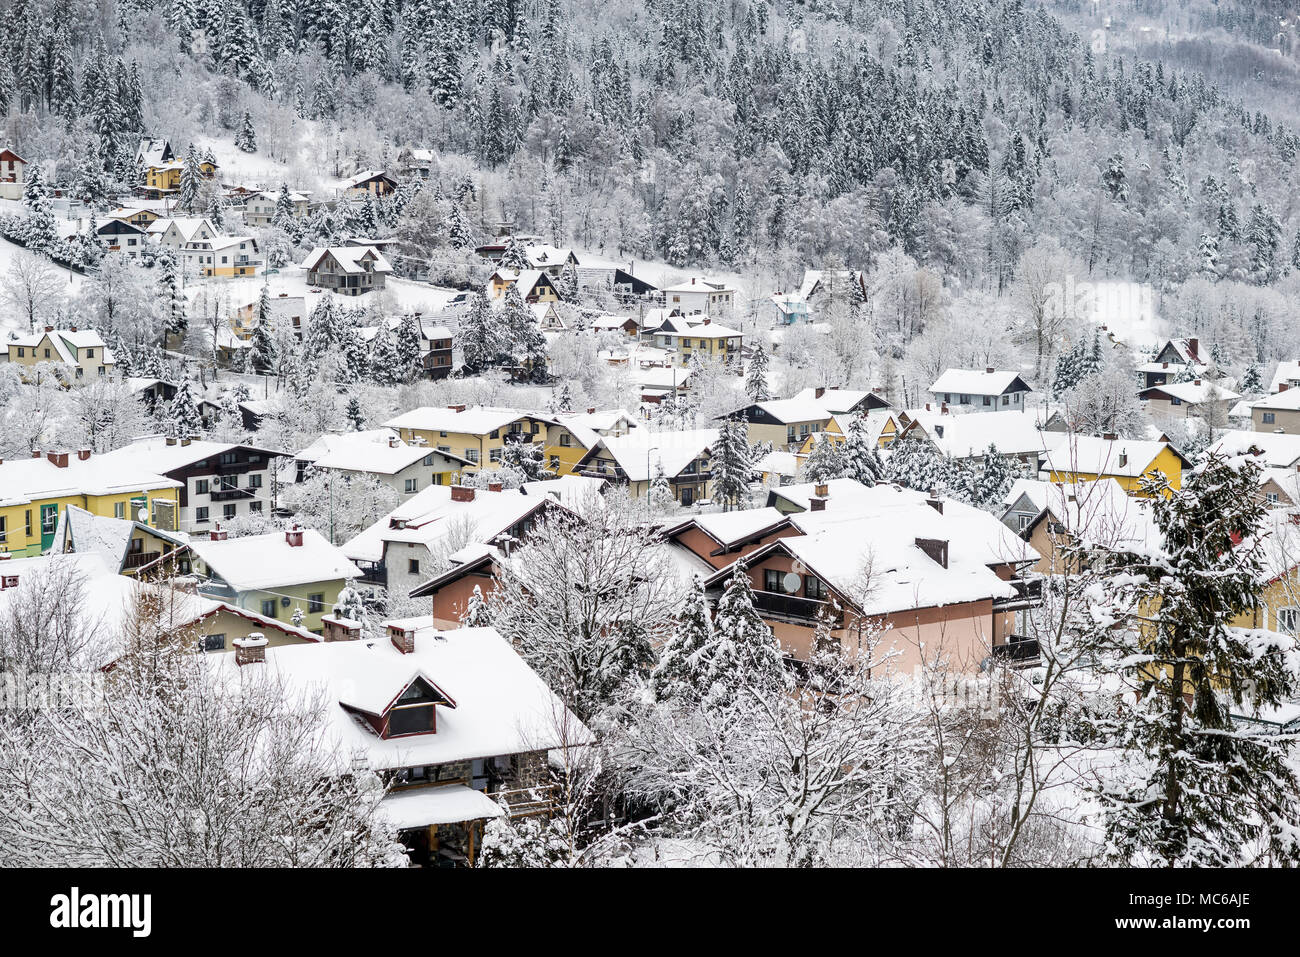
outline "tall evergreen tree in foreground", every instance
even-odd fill
[[[1278,705],[1295,695],[1298,654],[1295,638],[1276,632],[1230,626],[1236,616],[1259,605],[1263,565],[1261,533],[1266,512],[1258,496],[1259,468],[1254,462],[1210,455],[1172,491],[1158,475],[1143,481],[1162,546],[1156,554],[1104,554],[1098,561],[1106,596],[1080,640],[1131,689],[1115,716],[1102,724],[1126,755],[1122,769],[1098,788],[1104,818],[1106,859],[1115,864],[1168,866],[1293,865],[1300,860],[1300,781],[1290,757],[1290,739],[1265,734],[1234,717]]]
[[[735,420],[727,419],[721,423],[717,444],[712,448],[713,486],[713,496],[722,502],[724,511],[744,504],[749,498],[749,485],[753,475],[752,451],[749,446],[747,424],[744,419]]]

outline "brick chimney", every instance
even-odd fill
[[[251,633],[245,637],[232,640],[236,664],[241,667],[246,665],[264,662],[267,640],[262,633]]]
[[[501,492],[503,489],[503,483],[499,481],[493,481],[488,483],[488,490],[491,492]]]
[[[475,496],[475,488],[463,485],[453,485],[451,488],[451,501],[456,502],[469,502],[474,500]]]
[[[302,529],[296,526],[286,530],[285,535],[286,543],[291,547],[301,547],[303,543],[303,533]]]
[[[1102,439],[1105,441],[1116,441],[1118,437],[1117,433],[1111,432],[1104,432],[1102,435]]]
[[[33,449],[31,453],[31,458],[38,459],[42,457],[42,452],[38,449]]]
[[[68,451],[50,451],[46,453],[47,460],[58,468],[66,468],[68,465]]]
[[[177,445],[177,437],[173,436],[167,436],[165,440],[165,444],[170,447]]]
[[[226,541],[228,536],[226,531],[221,529],[219,523],[216,523],[210,531],[210,541]]]
[[[939,514],[943,514],[944,508],[944,504],[939,495],[938,489],[933,487],[929,489],[928,496],[925,503],[934,508]]]
[[[54,326],[50,325],[46,325],[43,330],[47,333],[50,333],[54,331]]]
[[[388,439],[388,448],[397,448],[399,444],[399,439],[395,436],[390,436]]]
[[[1202,380],[1198,378],[1193,380],[1193,384],[1196,386],[1200,386],[1202,384]]]
[[[596,411],[596,407],[588,407],[586,411],[588,415],[594,415]]]
[[[362,623],[339,616],[322,616],[323,638],[325,642],[330,642],[360,640]]]
[[[389,637],[395,648],[403,654],[412,654],[415,650],[415,629],[405,628],[390,623],[387,629]]]
[[[825,387],[821,386],[815,387],[815,398],[819,399],[823,397],[825,393]]]
[[[827,500],[823,498],[812,498],[810,501],[810,511],[816,512],[825,511],[827,503]]]
[[[988,366],[990,367],[986,367],[986,374],[991,374],[995,372],[995,371],[994,367]]]
[[[75,325],[71,325],[69,328],[70,332],[75,333],[78,331],[78,327]]]
[[[458,405],[449,405],[448,408],[452,411],[457,413],[461,413],[465,411],[466,407],[463,403]]]
[[[1162,362],[1161,367],[1162,365],[1162,369],[1166,369],[1170,366],[1168,362]]]
[[[90,459],[92,452],[90,448],[82,448],[77,451],[78,460],[85,461]]]
[[[1199,338],[1192,338],[1188,340],[1189,352],[1190,356],[1195,360],[1199,359]]]
[[[940,406],[940,414],[948,414],[949,410],[948,404],[946,402],[942,402]]]
[[[814,488],[814,496],[825,498],[829,496],[829,489],[827,483],[817,483]]]
[[[16,574],[5,574],[0,576],[0,590],[4,590],[18,587],[19,576]],[[7,552],[4,557],[7,561],[10,556]]]

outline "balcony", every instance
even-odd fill
[[[387,572],[385,562],[367,562],[359,560],[354,562],[361,571],[360,581],[369,585],[387,586]]]
[[[1013,612],[1041,606],[1043,578],[1023,579],[1015,578],[1009,582],[1016,590],[1016,596],[993,600],[993,613]]]
[[[211,491],[210,496],[211,501],[216,502],[220,502],[250,497],[252,490],[235,488],[216,488]]]
[[[992,653],[994,658],[1006,661],[1013,667],[1018,668],[1031,667],[1039,664],[1040,652],[1039,643],[1037,639],[1016,635],[1008,635],[1005,643],[992,646]]]
[[[136,569],[147,565],[161,557],[161,552],[154,551],[152,552],[132,552],[127,554],[123,564],[123,569]]]
[[[826,601],[767,591],[755,590],[753,594],[754,598],[754,606],[762,616],[775,618],[801,624],[812,625],[830,606]],[[836,624],[840,623],[837,615]]]

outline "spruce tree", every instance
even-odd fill
[[[189,380],[185,379],[181,382],[168,408],[168,434],[180,438],[188,438],[201,435],[203,430],[203,423],[198,404],[193,395]]]
[[[762,619],[754,607],[752,590],[747,573],[738,561],[718,603],[713,625],[715,639],[713,651],[711,699],[714,703],[724,703],[743,684],[755,689],[777,692],[785,687],[789,678],[780,649],[771,629]]]
[[[876,443],[872,441],[864,416],[856,415],[848,420],[846,438],[840,450],[842,465],[841,477],[851,478],[866,486],[871,486],[883,480],[885,470],[877,449]]]
[[[246,153],[257,153],[257,145],[250,112],[245,111],[241,127],[236,137],[235,142],[236,147]]]
[[[770,398],[770,394],[767,380],[769,361],[768,355],[761,345],[757,344],[752,353],[746,374],[745,387],[746,394],[756,403],[766,401]]]
[[[847,470],[840,446],[832,441],[826,433],[818,433],[813,436],[812,449],[802,465],[801,474],[804,482],[821,483],[842,477]]]
[[[401,381],[408,382],[418,379],[422,371],[420,344],[421,335],[418,321],[413,314],[407,313],[403,318],[399,327],[397,339],[398,369]]]
[[[1300,787],[1287,736],[1274,736],[1235,717],[1294,699],[1296,639],[1270,630],[1234,628],[1230,622],[1262,605],[1264,504],[1258,494],[1259,466],[1248,458],[1234,459],[1210,453],[1196,469],[1184,470],[1181,489],[1174,490],[1158,475],[1143,480],[1152,520],[1161,537],[1158,554],[1111,552],[1093,556],[1093,566],[1102,577],[1104,599],[1077,641],[1130,689],[1104,727],[1127,759],[1119,774],[1109,774],[1097,790],[1103,812],[1106,859],[1120,865],[1217,867],[1268,862],[1273,866],[1294,866],[1300,859]]]
[[[714,681],[712,654],[714,642],[711,616],[702,579],[695,574],[674,631],[661,649],[659,662],[652,673],[651,680],[657,697],[661,700],[676,697],[688,696],[699,699],[706,695]]]
[[[460,622],[463,627],[479,628],[492,626],[491,611],[482,593],[481,587],[476,584],[471,595],[467,601],[465,611],[460,617]]]
[[[752,451],[748,443],[747,421],[743,417],[739,419],[724,419],[721,424],[717,441],[711,450],[713,477],[713,497],[722,502],[724,511],[743,506],[749,499],[749,484],[753,479]]]
[[[359,399],[356,395],[350,395],[346,408],[346,417],[350,428],[355,432],[359,432],[365,429],[366,422]]]

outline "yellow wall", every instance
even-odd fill
[[[1147,469],[1140,476],[1131,476],[1052,470],[1050,474],[1050,481],[1055,482],[1072,483],[1078,481],[1095,481],[1101,478],[1113,478],[1118,482],[1127,494],[1136,497],[1146,497],[1141,489],[1142,479],[1159,471],[1164,473],[1172,490],[1181,489],[1181,479],[1182,461],[1166,446],[1155,458]]]
[[[23,366],[32,367],[44,362],[63,364],[58,350],[47,333],[35,347],[17,346],[11,343],[8,346],[8,361]],[[112,369],[104,366],[103,362],[104,346],[76,348],[66,343],[67,348],[75,354],[75,367],[82,370],[80,377],[73,373],[75,378],[90,379],[102,375],[100,369]],[[20,356],[19,351],[20,347],[24,353]],[[49,357],[45,356],[48,349]]]
[[[149,502],[150,513],[153,518],[155,500],[179,500],[179,489],[165,488],[121,494],[101,496],[79,495],[64,497],[33,498],[30,502],[0,507],[0,517],[4,517],[5,539],[1,548],[18,557],[38,556],[42,551],[41,506],[57,505],[60,517],[67,505],[77,505],[98,516],[131,518],[130,498],[144,496]],[[122,514],[118,516],[114,506],[122,505]],[[30,511],[30,535],[27,529],[28,513]]]
[[[498,430],[495,439],[490,433],[481,435],[470,433],[450,431],[445,433],[434,430],[401,427],[397,431],[404,442],[413,443],[419,438],[431,451],[445,446],[450,453],[461,457],[470,458],[469,449],[481,455],[477,470],[493,470],[499,468],[500,462],[492,460],[492,451],[503,449],[508,434],[509,425]],[[527,417],[521,417],[523,434],[532,434],[535,442],[545,442],[547,425]],[[537,433],[530,432],[535,422],[537,426]],[[475,471],[472,466],[466,471]],[[544,448],[544,453],[550,451]]]
[[[577,474],[576,467],[579,461],[588,451],[579,441],[568,428],[562,425],[546,425],[544,456],[547,467],[552,468],[559,476]],[[562,445],[562,436],[568,436],[569,446]],[[552,466],[553,457],[558,459],[558,466]]]

